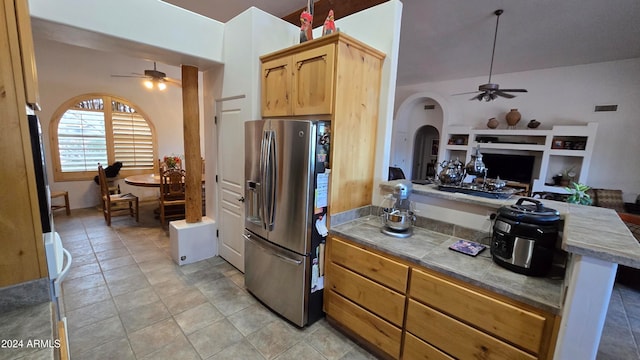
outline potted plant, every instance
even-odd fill
[[[565,202],[584,205],[592,205],[593,200],[587,192],[590,188],[589,186],[580,183],[572,182],[572,187],[564,187],[569,192],[569,196]]]

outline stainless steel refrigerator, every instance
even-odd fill
[[[250,292],[268,307],[300,327],[310,324],[323,316],[322,308],[324,243],[327,234],[326,223],[329,162],[330,124],[324,121],[269,119],[245,122],[245,285]]]

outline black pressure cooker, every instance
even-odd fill
[[[491,250],[492,257],[495,263],[503,267],[518,273],[534,276],[545,276],[551,268],[560,225],[560,216],[557,210],[545,207],[540,201],[528,198],[521,198],[513,205],[499,207],[493,227]]]

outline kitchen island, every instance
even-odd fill
[[[545,319],[547,324],[540,328],[543,335],[540,345],[516,346],[525,352],[508,355],[520,358],[595,359],[618,264],[640,268],[640,246],[613,210],[549,201],[544,201],[545,206],[556,209],[560,212],[564,224],[560,246],[567,256],[565,277],[561,278],[536,278],[514,273],[492,263],[488,249],[474,258],[448,250],[448,246],[460,237],[418,228],[414,228],[414,235],[407,239],[393,238],[380,233],[375,207],[365,210],[332,218],[331,241],[344,239],[356,245],[405,264],[409,269],[408,284],[414,279],[413,267],[424,270],[451,282],[456,286],[505,302],[514,301],[509,306]],[[414,185],[412,197],[427,223],[430,214],[457,219],[458,224],[475,223],[464,218],[482,218],[502,206],[516,203],[517,197],[504,200],[490,199],[464,194],[442,192],[430,185]],[[409,354],[407,346],[417,342],[407,330],[404,340],[404,353]],[[327,291],[331,291],[333,273],[330,267],[327,271]],[[489,333],[511,344],[519,344],[516,340],[506,339],[489,329]],[[381,185],[381,192],[390,192],[395,181]],[[411,313],[407,313],[406,321],[397,325],[400,330],[411,323]],[[545,345],[544,339],[554,342]],[[413,291],[409,284],[407,294]],[[457,320],[467,321],[458,315]]]

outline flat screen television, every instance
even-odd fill
[[[499,177],[503,180],[507,180],[525,183],[530,183],[532,179],[535,156],[527,155],[497,154],[489,153],[483,153],[483,161],[487,170],[487,178],[495,178]]]

